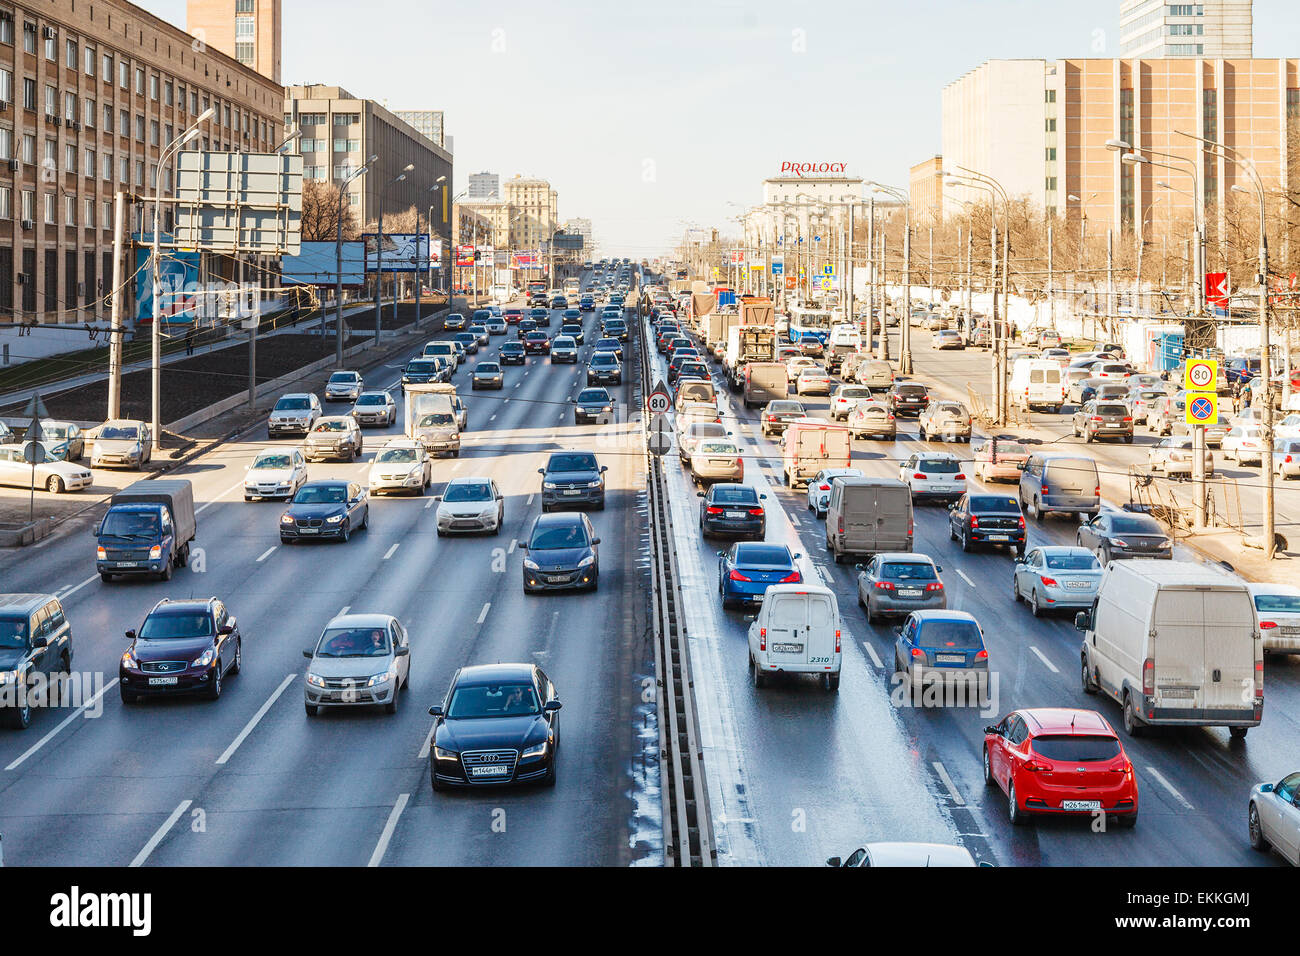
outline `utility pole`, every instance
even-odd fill
[[[1055,306],[1053,282],[1053,227],[1049,225],[1047,229],[1047,290],[1049,321],[1049,328],[1055,329]]]
[[[967,333],[968,339],[973,329],[973,275],[972,271],[973,253],[973,223],[971,228],[967,230],[966,253],[966,277],[965,304]]]
[[[1258,198],[1260,209],[1259,262],[1259,312],[1262,353],[1261,358],[1261,372],[1265,387],[1265,410],[1263,428],[1263,438],[1267,448],[1271,450],[1274,434],[1273,401],[1271,379],[1271,352],[1268,307],[1268,254],[1265,215],[1265,196],[1257,181]],[[1265,485],[1263,509],[1264,533],[1264,552],[1267,560],[1271,560],[1275,553],[1274,473],[1270,462],[1268,467],[1264,468]],[[1284,373],[1284,380],[1289,383],[1291,372],[1289,358]],[[1288,328],[1286,350],[1289,357],[1289,332]],[[1290,390],[1288,385],[1283,394]]]
[[[910,257],[911,247],[910,206],[908,206],[905,225],[904,248],[904,273],[903,312],[901,318],[901,340],[899,366],[900,373],[907,375],[912,374],[912,360],[910,340],[910,316],[911,266]]]
[[[120,405],[123,344],[122,313],[124,293],[123,266],[123,246],[127,197],[125,192],[119,191],[115,195],[113,259],[110,323],[108,400],[107,420],[120,419]]]
[[[888,328],[887,322],[888,304],[887,281],[887,233],[882,228],[880,239],[880,282],[881,292],[880,315],[880,336],[878,346],[878,360],[889,361]]]
[[[1000,425],[1005,424],[1005,410],[1003,406],[1003,392],[1000,386],[998,337],[999,329],[999,301],[997,282],[997,230],[995,222],[991,227],[991,246],[990,285],[992,296],[990,322],[990,342],[994,392],[994,412],[995,422]]]
[[[845,259],[845,273],[841,278],[844,288],[846,307],[846,321],[851,323],[856,321],[854,295],[854,274],[855,270],[854,253],[855,204],[850,203],[848,207],[848,240],[847,255]]]
[[[1115,311],[1115,294],[1113,270],[1113,229],[1108,228],[1106,245],[1107,259],[1106,328],[1107,339],[1112,337]]]
[[[928,272],[929,298],[927,304],[927,308],[933,304],[934,300],[934,277],[933,273],[934,263],[934,230],[932,225],[929,229],[929,244],[928,255],[929,259]]]

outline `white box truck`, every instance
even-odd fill
[[[1134,559],[1112,561],[1105,571],[1092,609],[1076,614],[1076,628],[1085,633],[1081,648],[1081,682],[1086,693],[1102,692],[1121,705],[1126,732],[1137,737],[1146,726],[1227,726],[1236,739],[1261,722],[1263,702],[1263,644],[1251,595],[1245,583],[1218,570],[1188,561]]]
[[[791,422],[787,425],[782,438],[784,476],[786,484],[792,488],[805,485],[824,468],[849,468],[851,455],[851,436],[848,427],[829,423],[823,419],[803,418]]]

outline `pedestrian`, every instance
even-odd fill
[[[1233,388],[1232,395],[1232,399],[1234,415],[1239,414],[1241,410],[1242,392],[1242,380],[1238,379]]]
[[[186,334],[186,355],[191,356],[194,354],[196,338],[196,326],[192,323]]]

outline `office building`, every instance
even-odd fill
[[[1122,0],[1120,12],[1120,57],[1126,59],[1150,59],[1166,57],[1195,57],[1244,59],[1253,56],[1252,0],[1206,0],[1200,3],[1170,3],[1165,0]]]
[[[517,174],[501,185],[501,198],[510,205],[516,207],[518,218],[514,226],[515,246],[519,248],[542,249],[558,228],[558,202],[557,193],[545,179],[527,178]]]
[[[482,172],[469,175],[468,196],[469,200],[501,200],[499,176],[494,173]]]
[[[943,161],[941,156],[937,155],[912,167],[910,171],[909,184],[909,197],[913,213],[913,222],[920,226],[927,227],[942,223],[943,199]]]
[[[232,57],[277,83],[281,83],[282,0],[187,0],[187,31],[205,45]]]
[[[585,258],[592,258],[594,249],[592,221],[588,218],[573,218],[565,221],[562,228],[565,233],[573,235],[581,235],[583,239],[583,246]]]
[[[398,110],[393,113],[400,119],[407,123],[438,146],[451,151],[450,146],[445,140],[444,133],[444,111],[428,110]]]

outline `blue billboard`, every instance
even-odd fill
[[[196,252],[182,252],[163,249],[160,254],[159,285],[162,293],[160,314],[166,324],[188,324],[196,318],[200,254]],[[136,321],[151,321],[153,316],[152,271],[149,263],[150,253],[149,248],[137,248],[135,262],[135,317]]]

